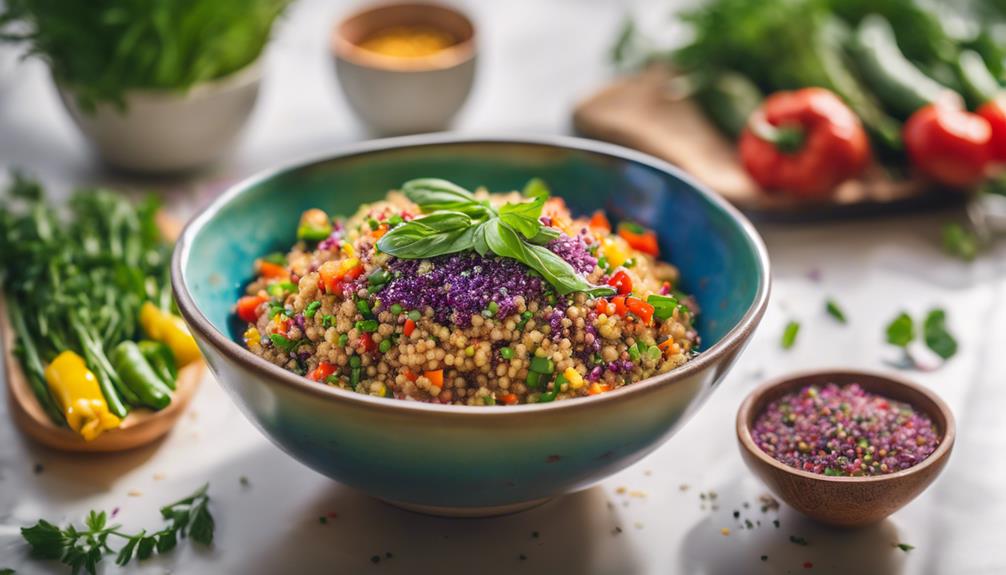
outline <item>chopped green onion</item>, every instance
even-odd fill
[[[376,219],[372,218],[370,218],[367,222],[368,225],[372,231],[376,231],[380,226],[380,224]]]
[[[397,304],[393,304],[390,308],[391,313],[396,316],[401,314],[403,310],[402,306],[401,305],[396,303]]]
[[[413,320],[414,321],[418,321],[421,319],[422,315],[418,310],[413,310],[408,313],[408,318]]]
[[[792,348],[796,341],[800,326],[798,322],[794,321],[790,321],[785,328],[781,342],[783,349],[788,349]]]
[[[404,223],[403,219],[400,215],[396,214],[388,217],[388,223],[390,227],[393,227]]]
[[[348,334],[343,333],[339,335],[338,341],[338,345],[341,347],[347,346],[348,342]]]
[[[361,365],[361,360],[360,356],[356,355],[352,355],[349,359],[349,363],[352,368],[359,368]]]
[[[305,317],[309,318],[313,318],[318,310],[321,306],[321,301],[313,301],[306,307],[304,313]]]
[[[378,268],[368,275],[368,284],[372,286],[380,286],[385,284],[392,279],[391,274],[386,270],[382,268]]]
[[[378,320],[370,319],[368,320],[363,320],[355,322],[355,328],[359,331],[367,333],[372,333],[377,331],[379,326]]]
[[[383,339],[379,345],[379,351],[382,353],[386,353],[392,348],[392,343],[390,339]]]
[[[503,359],[508,360],[512,359],[514,354],[513,350],[509,347],[504,347],[499,350],[500,354]]]
[[[638,361],[641,355],[639,350],[637,346],[633,346],[628,348],[628,352],[632,361]]]
[[[322,328],[328,328],[334,326],[334,316],[330,314],[325,314],[322,318]]]
[[[847,319],[843,311],[839,306],[835,300],[830,299],[826,301],[826,309],[827,313],[833,317],[839,322],[844,324],[847,323]]]
[[[554,363],[550,358],[534,356],[531,361],[529,369],[533,372],[544,374],[551,374],[555,371]]]
[[[280,282],[274,283],[267,287],[267,293],[271,296],[276,297],[280,297],[297,290],[297,286],[289,281],[284,281]]]
[[[366,299],[358,299],[356,303],[357,310],[365,317],[369,317],[372,313],[369,303]]]
[[[534,371],[529,371],[526,377],[526,386],[530,389],[538,389],[541,385],[542,374],[538,373]]]
[[[488,395],[483,397],[483,403],[486,405],[495,405],[496,401],[495,400],[495,396],[491,395]]]

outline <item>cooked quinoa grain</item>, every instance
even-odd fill
[[[271,362],[320,383],[371,395],[437,403],[476,406],[543,402],[603,393],[670,370],[688,361],[696,353],[699,340],[692,323],[698,310],[693,299],[675,290],[679,274],[673,266],[658,260],[655,233],[630,223],[613,230],[601,212],[588,219],[573,218],[560,198],[549,198],[541,207],[540,226],[551,234],[541,243],[592,286],[611,286],[612,294],[594,298],[579,290],[564,295],[543,276],[518,260],[470,249],[428,258],[405,259],[382,252],[376,244],[389,231],[423,217],[419,207],[397,191],[381,202],[365,205],[347,221],[332,220],[318,209],[306,211],[298,229],[299,240],[287,254],[271,254],[256,261],[256,276],[235,308],[238,316],[248,323],[243,339],[248,349]],[[473,197],[495,207],[524,200],[519,194],[490,194],[480,190]]]

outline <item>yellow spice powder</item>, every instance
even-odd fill
[[[379,31],[362,41],[359,45],[364,49],[387,56],[406,58],[412,58],[428,56],[456,44],[454,38],[449,34],[439,29],[426,26],[395,26]]]

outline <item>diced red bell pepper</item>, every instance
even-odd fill
[[[411,336],[416,327],[415,321],[410,318],[405,321],[403,329],[403,334],[407,337]]]
[[[289,270],[282,266],[274,263],[263,260],[259,262],[259,272],[261,276],[271,279],[278,278],[285,278],[289,277]]]
[[[625,316],[628,311],[625,301],[626,300],[625,296],[617,296],[612,299],[612,303],[615,307],[615,313],[620,316]]]
[[[618,235],[624,239],[629,245],[634,250],[651,255],[655,257],[659,256],[659,249],[656,232],[643,228],[637,225],[627,225],[623,223],[618,230]]]
[[[244,296],[239,299],[236,305],[236,312],[239,318],[243,321],[251,323],[256,322],[260,314],[258,310],[259,306],[269,299],[263,296]]]
[[[360,345],[364,348],[365,352],[371,353],[377,349],[377,344],[373,340],[370,333],[365,333],[359,337],[359,341]]]
[[[329,376],[335,373],[336,369],[336,366],[327,362],[321,362],[318,366],[309,373],[308,378],[314,381],[324,381]]]
[[[410,370],[407,368],[405,368],[402,373],[407,380],[414,382],[418,379],[418,375],[414,373]]]
[[[509,393],[500,397],[500,399],[504,404],[509,405],[513,405],[518,403],[518,398],[514,393]]]
[[[439,388],[443,388],[444,377],[443,370],[442,369],[438,370],[426,371],[425,370],[424,375],[429,381],[430,379],[431,384]]]
[[[608,285],[616,288],[621,295],[628,295],[632,290],[633,285],[631,279],[624,270],[619,270],[607,281]]]
[[[630,312],[631,312],[642,320],[644,324],[649,324],[653,316],[655,309],[652,305],[640,299],[632,297],[626,298],[626,306]]]
[[[610,232],[611,230],[611,225],[603,210],[596,210],[589,221],[589,226],[596,229],[601,229]]]

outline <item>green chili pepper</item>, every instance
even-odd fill
[[[556,378],[552,384],[552,390],[544,392],[539,396],[538,402],[541,403],[553,401],[561,390],[562,385],[568,381],[561,372]]]
[[[372,286],[380,286],[386,283],[392,279],[391,273],[382,268],[378,268],[368,275],[368,284]]]
[[[355,322],[355,328],[359,331],[367,333],[372,333],[378,331],[379,324],[377,320],[372,319],[368,320],[364,320]]]
[[[170,389],[174,390],[178,374],[177,365],[174,355],[170,348],[163,343],[149,340],[143,340],[137,344],[144,357],[159,377]]]
[[[525,383],[529,389],[537,389],[541,387],[542,374],[532,371],[528,371]]]
[[[338,345],[342,347],[346,346],[348,343],[348,334],[343,333],[339,335],[338,341]]]
[[[358,299],[356,303],[357,310],[365,317],[371,317],[372,313],[371,309],[367,300],[363,299]]]
[[[321,301],[313,301],[306,307],[304,312],[304,316],[308,318],[313,318],[316,313],[321,306]]]
[[[551,359],[544,357],[536,357],[538,356],[532,358],[529,369],[530,371],[542,374],[550,374],[554,372],[554,363]]]
[[[161,380],[145,358],[139,347],[135,342],[127,340],[120,343],[113,351],[111,360],[116,371],[126,386],[136,394],[140,403],[156,410],[162,409],[171,403],[171,393],[167,385]]]
[[[387,353],[392,348],[392,343],[390,339],[383,339],[379,345],[379,351],[382,353]]]

